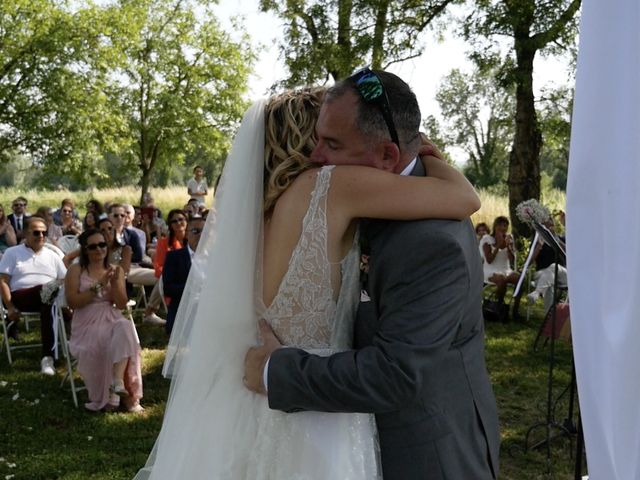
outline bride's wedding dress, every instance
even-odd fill
[[[241,383],[245,351],[256,342],[256,321],[264,316],[284,344],[324,355],[350,348],[356,307],[359,297],[359,251],[356,238],[348,255],[338,264],[330,263],[327,253],[326,205],[333,166],[319,169],[300,238],[290,260],[288,270],[271,305],[266,307],[256,293],[262,291],[261,275],[262,163],[264,104],[259,101],[247,112],[226,165],[220,186],[221,196],[216,199],[218,210],[214,228],[209,218],[204,233],[206,240],[199,245],[185,293],[191,289],[186,306],[181,303],[165,366],[174,375],[162,429],[145,468],[138,473],[135,479],[316,480],[367,480],[381,478],[374,416],[370,414],[306,412],[286,413],[269,409],[267,398],[247,391]],[[332,278],[340,284],[338,296],[334,294]]]
[[[332,167],[324,167],[319,170],[309,207],[304,218],[302,233],[290,259],[289,266],[273,302],[265,311],[264,316],[282,343],[322,355],[327,355],[350,347],[356,308],[359,297],[359,250],[356,239],[348,255],[338,264],[331,264],[327,255],[327,232],[326,207]],[[316,479],[378,479],[377,450],[374,417],[368,414],[307,412],[285,413],[269,409],[265,402],[261,407],[258,419],[258,432],[247,478],[262,480],[275,479],[309,480]],[[336,272],[342,281],[336,304],[331,280]]]

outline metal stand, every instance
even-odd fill
[[[558,266],[560,259],[566,255],[549,230],[540,225],[536,225],[536,230],[553,250],[555,255],[555,262],[552,311],[551,316],[551,333],[549,341],[549,361],[547,391],[547,408],[545,421],[537,423],[530,427],[525,436],[525,451],[546,446],[547,473],[551,473],[552,469],[551,452],[551,440],[563,436],[571,437],[577,432],[573,423],[573,409],[575,385],[575,368],[573,368],[570,390],[570,400],[568,418],[562,423],[556,422],[553,413],[554,402],[553,397],[553,374],[555,363],[556,312],[556,308],[558,300]],[[529,438],[532,432],[539,428],[545,428],[545,438],[534,444],[529,445]]]

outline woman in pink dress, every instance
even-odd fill
[[[121,399],[126,411],[139,412],[144,411],[139,402],[142,397],[142,379],[139,341],[133,323],[122,315],[121,310],[126,307],[127,299],[124,273],[121,266],[109,265],[105,237],[100,231],[93,229],[80,234],[80,262],[69,267],[65,282],[67,304],[74,310],[71,328],[70,352],[78,361],[78,370],[84,379],[90,401],[84,405],[87,410],[96,411],[118,409]]]

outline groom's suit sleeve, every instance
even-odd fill
[[[468,304],[470,279],[469,272],[462,249],[451,230],[439,228],[438,220],[413,222],[392,222],[394,231],[385,245],[385,254],[375,258],[372,251],[373,262],[370,289],[378,314],[377,323],[371,345],[326,357],[315,356],[298,349],[285,348],[275,351],[271,356],[268,372],[268,397],[270,408],[291,412],[301,410],[384,413],[397,410],[416,402],[432,382],[429,376],[439,377],[456,343],[477,334],[474,328],[463,325],[463,318]]]

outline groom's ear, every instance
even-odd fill
[[[395,143],[391,142],[385,142],[381,144],[382,154],[376,167],[382,170],[393,172],[396,170],[400,161],[400,152],[398,147]]]

